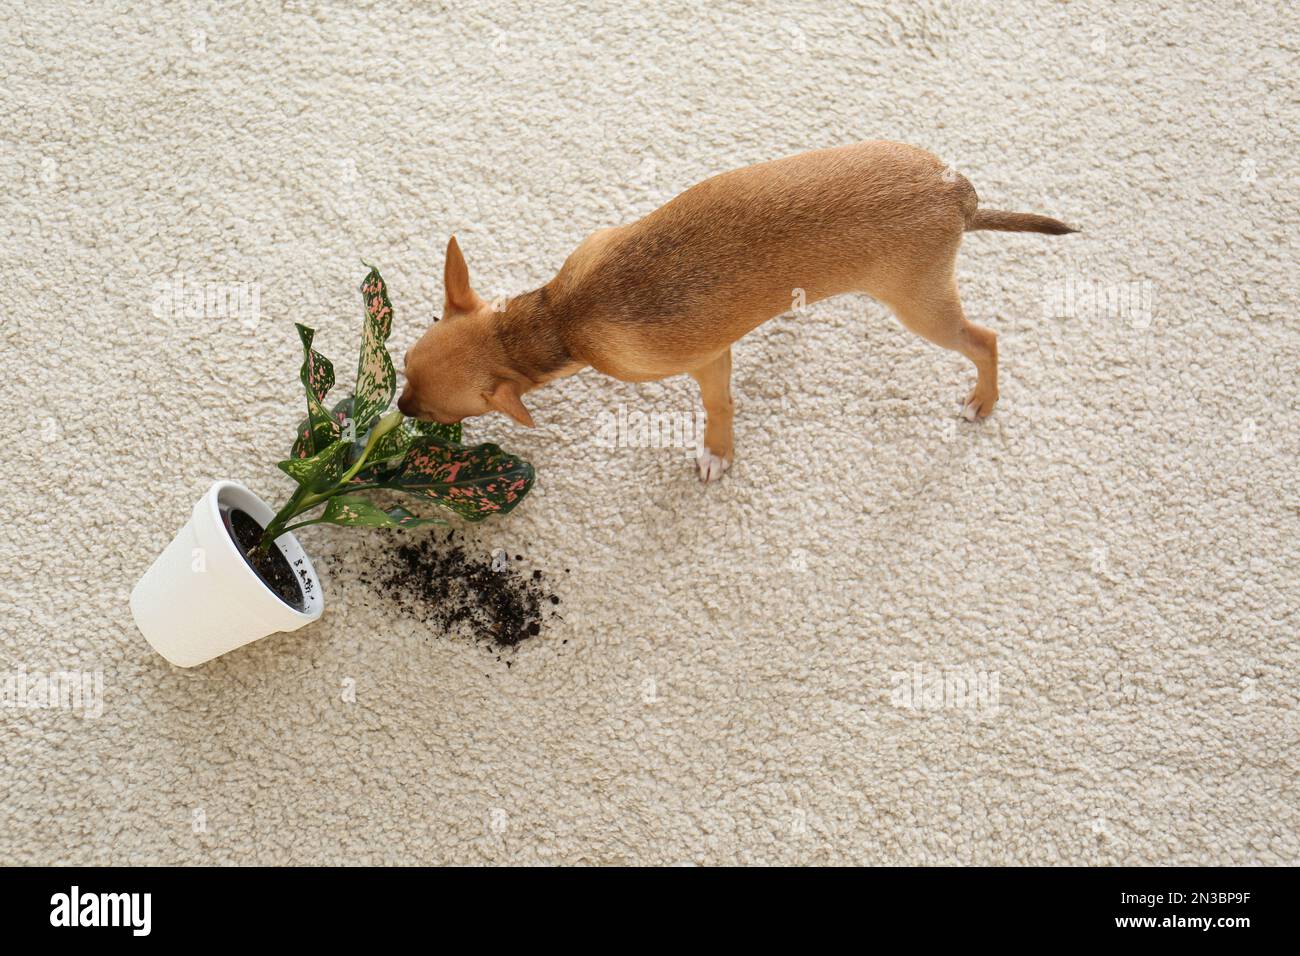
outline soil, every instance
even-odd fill
[[[263,526],[246,513],[238,509],[223,510],[226,527],[249,566],[257,575],[281,600],[298,611],[305,611],[305,602],[300,584],[288,560],[278,546],[273,546],[264,553],[257,552],[256,547],[264,530]]]
[[[431,533],[412,543],[396,542],[391,545],[386,560],[376,561],[374,573],[360,576],[406,613],[444,633],[465,632],[499,649],[512,647],[541,633],[545,621],[558,616],[559,597],[549,590],[542,570],[527,573],[490,555],[469,554],[456,540],[455,531],[442,538]],[[516,562],[522,562],[522,555],[515,555]]]

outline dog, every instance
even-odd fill
[[[843,293],[865,292],[889,307],[905,327],[936,345],[959,352],[975,365],[978,377],[961,410],[967,420],[988,417],[999,397],[996,333],[965,318],[955,282],[955,256],[966,231],[995,230],[1059,235],[1078,231],[1060,221],[1038,214],[979,209],[977,193],[966,178],[925,150],[893,142],[875,141],[815,151],[722,173],[696,185],[636,222],[596,231],[575,249],[549,283],[494,306],[472,289],[466,263],[454,235],[446,248],[443,314],[404,356],[405,385],[397,406],[407,415],[448,424],[495,410],[530,428],[535,422],[521,398],[535,388],[590,367],[622,381],[641,382],[687,373],[698,383],[707,420],[696,464],[704,482],[718,480],[733,462],[733,404],[730,390],[731,345],[747,333],[801,301],[808,304]]]

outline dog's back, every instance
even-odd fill
[[[670,348],[669,364],[678,363],[683,355],[720,349],[799,301],[809,303],[847,291],[868,291],[894,274],[910,272],[912,260],[957,244],[978,201],[969,183],[928,152],[902,144],[878,141],[816,151],[723,173],[697,184],[639,221],[598,234],[573,253],[552,286],[603,343],[617,342],[620,351]],[[674,332],[665,345],[664,327]]]

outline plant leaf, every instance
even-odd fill
[[[365,470],[387,466],[395,467],[401,463],[416,435],[405,420],[401,425],[381,437],[372,450]]]
[[[385,284],[377,269],[372,268],[361,284],[365,315],[355,391],[354,417],[358,442],[391,403],[395,392],[396,373],[386,345],[392,327],[392,309]]]
[[[352,412],[354,400],[352,396],[348,396],[335,404],[328,414],[334,423],[329,432],[329,441],[318,446],[322,447],[343,437],[351,441],[355,438],[348,426],[353,417]],[[295,458],[307,458],[312,454],[307,445],[310,434],[308,430],[309,419],[305,419],[298,423],[297,436],[290,454]]]
[[[291,458],[278,463],[278,467],[309,491],[314,493],[322,491],[338,482],[348,467],[352,444],[345,440],[339,440],[332,443],[313,456],[301,459]]]
[[[530,491],[535,479],[534,469],[527,461],[508,454],[495,444],[487,443],[471,446],[450,444],[432,436],[420,436],[413,441],[398,472],[383,482],[383,486],[430,499],[469,520],[476,521],[510,512]]]
[[[449,443],[459,444],[462,439],[462,427],[460,423],[445,425],[436,422],[413,419],[408,419],[406,424],[410,426],[416,434],[426,436],[435,437]]]
[[[400,507],[384,510],[364,498],[357,496],[340,495],[329,499],[320,521],[348,526],[399,528],[412,527],[427,524],[446,524],[442,519],[419,517]]]
[[[319,352],[313,349],[314,330],[302,324],[296,323],[303,349],[303,361],[300,372],[300,380],[306,392],[308,411],[307,427],[299,427],[295,448],[301,446],[308,457],[338,438],[337,429],[324,405],[324,398],[335,383],[335,373],[332,363]]]
[[[393,430],[382,437],[372,450],[366,465],[353,479],[352,484],[374,484],[392,476],[402,464],[412,444],[423,437],[435,438],[451,444],[459,444],[462,432],[460,424],[446,425],[406,418],[400,427]]]

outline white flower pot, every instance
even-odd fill
[[[286,603],[264,583],[245,560],[228,531],[221,510],[240,509],[264,526],[273,518],[274,510],[240,483],[218,480],[197,503],[190,519],[135,586],[129,602],[136,625],[153,648],[176,667],[193,667],[277,631],[293,631],[319,618],[325,606],[320,581],[306,553],[292,533],[284,533],[274,541],[298,576],[305,610],[300,611]]]

